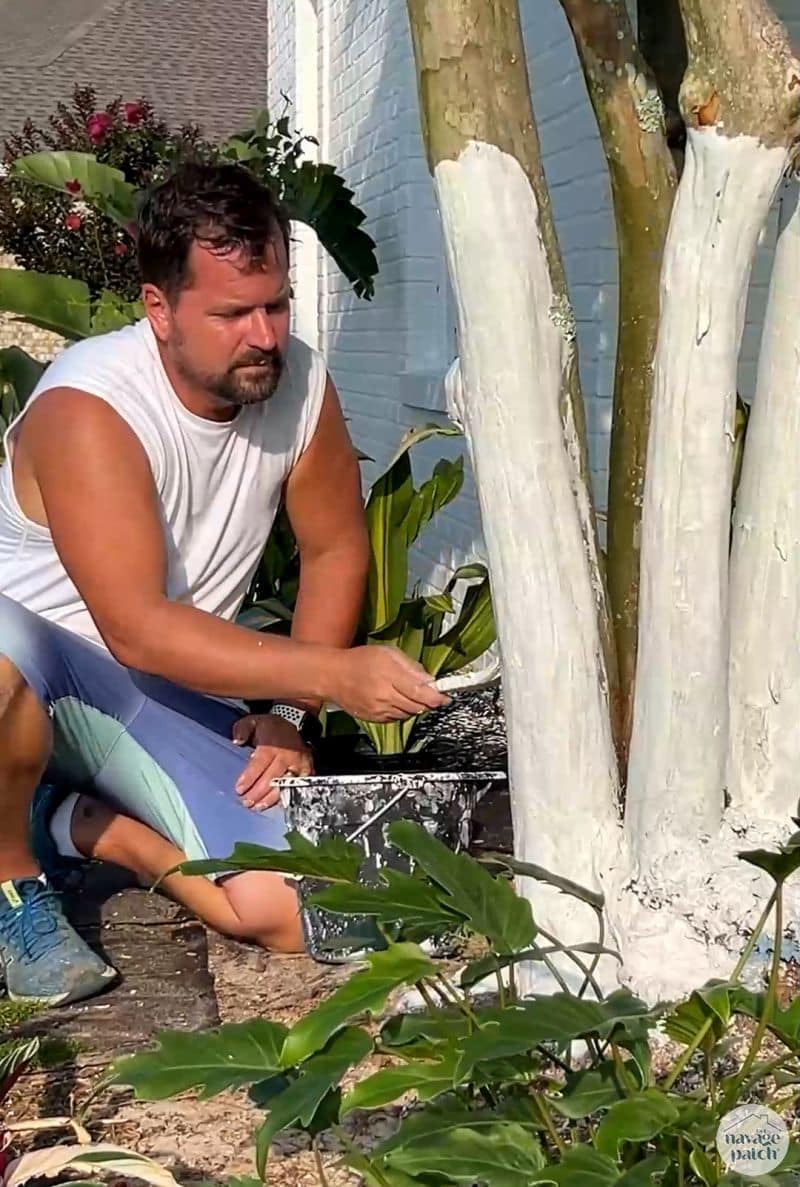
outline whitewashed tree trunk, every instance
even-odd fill
[[[728,567],[737,363],[743,329],[749,277],[758,238],[789,157],[785,147],[768,148],[749,136],[726,137],[709,128],[690,130],[684,171],[674,206],[663,262],[661,308],[643,518],[639,653],[626,817],[638,860],[647,863],[718,829],[723,811],[728,732]]]
[[[732,561],[731,602],[729,791],[733,805],[753,815],[784,821],[797,810],[800,766],[800,186],[791,182],[782,195],[779,234],[763,337],[757,387],[748,429],[746,449],[736,507]]]
[[[515,842],[518,855],[599,890],[622,854],[616,760],[611,734],[593,548],[586,540],[588,495],[575,496],[581,445],[567,387],[575,375],[574,323],[564,288],[538,155],[516,0],[500,0],[492,6],[457,0],[445,11],[439,0],[409,0],[425,110],[448,109],[447,121],[427,123],[427,142],[458,311],[461,383],[455,384],[456,413],[466,433],[481,506],[503,660]],[[590,908],[536,885],[536,918],[571,943],[595,937],[595,923]],[[480,74],[463,93],[461,72]]]

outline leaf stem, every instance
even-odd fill
[[[555,936],[540,927],[539,934],[553,944],[560,948],[564,955],[572,961],[584,975],[585,979],[594,991],[598,999],[602,999],[604,995],[601,988],[586,963],[575,953],[568,948],[561,945]],[[548,964],[548,958],[544,959]],[[565,992],[570,992],[568,988]]]
[[[549,1109],[541,1093],[533,1092],[532,1099],[538,1111],[543,1124],[547,1132],[558,1151],[563,1155],[566,1150],[566,1146],[558,1133]]]
[[[741,1086],[748,1076],[756,1059],[776,1005],[778,990],[783,942],[783,901],[782,888],[779,884],[773,896],[775,900],[775,932],[773,956],[767,990],[762,1011],[741,1070],[727,1090],[724,1103],[728,1104],[738,1096]]]
[[[317,1171],[321,1187],[329,1187],[328,1182],[320,1149],[316,1137],[312,1141],[312,1147]]]

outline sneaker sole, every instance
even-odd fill
[[[78,986],[65,994],[54,995],[47,997],[36,997],[29,995],[15,993],[6,986],[7,999],[15,1002],[52,1007],[70,1004],[96,995],[103,991],[120,974],[111,966],[107,966],[93,983]]]

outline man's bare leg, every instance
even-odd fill
[[[6,657],[0,656],[0,883],[0,960],[9,998],[58,1005],[92,996],[108,986],[116,975],[115,970],[89,948],[68,923],[29,848],[30,802],[48,761],[52,744],[52,732],[49,717],[17,668]]]
[[[216,931],[253,942],[273,951],[298,952],[304,948],[297,893],[280,874],[256,871],[238,874],[216,884],[204,877],[165,873],[187,859],[183,851],[148,826],[114,810],[98,800],[81,795],[73,812],[71,833],[74,846],[86,857],[112,862],[130,870],[147,883],[153,884],[159,880],[161,889]]]
[[[0,817],[4,825],[0,831],[0,881],[36,876],[41,872],[29,848],[29,816],[31,800],[48,761],[52,745],[52,730],[48,715],[19,672],[9,660],[0,655]]]

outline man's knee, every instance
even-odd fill
[[[252,941],[274,950],[285,952],[300,952],[304,947],[298,894],[295,885],[277,874],[254,872],[233,877],[223,884],[233,911],[230,932],[235,938]]]
[[[52,730],[48,714],[22,673],[10,659],[0,654],[0,735],[2,739],[0,759],[5,767],[10,764],[19,769],[29,769],[37,778],[49,754],[52,743]]]

